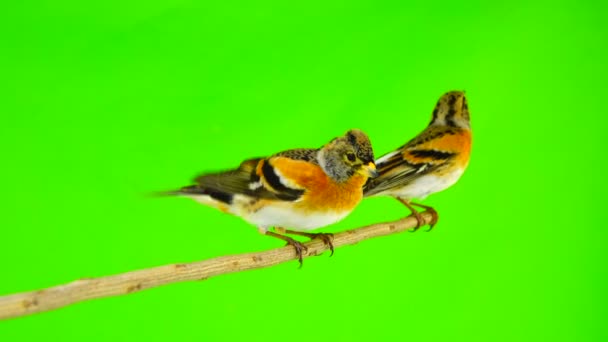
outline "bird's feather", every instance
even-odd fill
[[[452,144],[453,137],[460,130],[449,127],[434,126],[427,129],[425,134],[422,134],[413,139],[406,144],[395,151],[391,152],[380,158],[376,162],[376,166],[380,176],[376,178],[368,180],[364,188],[365,196],[370,196],[384,192],[389,190],[406,186],[420,177],[427,174],[433,173],[446,164],[458,154],[449,148]],[[442,143],[442,141],[448,142],[448,144]]]
[[[215,199],[225,203],[230,204],[235,195],[242,195],[257,199],[265,199],[285,201],[296,201],[303,194],[303,190],[290,187],[282,182],[279,174],[267,158],[256,158],[245,161],[236,169],[217,173],[207,174],[203,174],[195,178],[195,185],[188,186],[183,188],[178,191],[179,194],[192,195],[208,195]],[[302,158],[307,154],[296,153],[293,156]]]
[[[292,149],[287,151],[279,152],[273,156],[279,156],[289,158],[295,160],[300,160],[310,162],[316,165],[319,165],[317,158],[318,153],[318,149]]]

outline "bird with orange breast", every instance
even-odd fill
[[[364,189],[364,197],[387,195],[395,197],[407,207],[418,220],[418,224],[414,231],[425,222],[414,206],[425,209],[433,215],[429,230],[433,228],[438,219],[438,214],[432,207],[412,202],[413,199],[423,200],[429,195],[443,190],[455,184],[468,166],[471,147],[471,133],[468,104],[464,92],[460,91],[452,91],[441,96],[433,112],[432,120],[426,129],[404,145],[376,160],[376,165],[379,176],[369,180]]]
[[[245,161],[236,169],[228,171],[201,175],[195,179],[195,184],[170,193],[190,197],[201,203],[240,217],[257,227],[261,233],[281,239],[294,247],[301,266],[302,255],[306,248],[303,244],[283,233],[321,239],[330,247],[333,255],[332,235],[324,233],[312,233],[308,231],[334,223],[344,218],[356,207],[363,197],[363,187],[369,178],[377,175],[371,141],[363,131],[353,129],[318,149],[296,149],[284,151],[265,158],[257,158]]]

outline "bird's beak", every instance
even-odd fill
[[[368,176],[371,178],[374,178],[378,176],[379,174],[374,163],[375,162],[371,162],[366,165],[363,166],[363,168]]]

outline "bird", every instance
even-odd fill
[[[302,266],[302,253],[308,249],[302,243],[284,234],[304,236],[310,239],[319,238],[329,247],[333,256],[332,235],[327,233],[310,233],[309,231],[329,225],[346,217],[359,203],[363,197],[363,187],[369,178],[377,175],[372,146],[369,138],[362,130],[352,129],[317,149],[293,149],[280,152],[267,157],[255,158],[243,161],[237,169],[200,175],[195,178],[193,184],[167,194],[189,197],[203,204],[242,218],[257,227],[260,233],[284,240],[287,244],[294,247],[300,266]]]
[[[446,189],[456,183],[467,167],[469,163],[472,139],[469,111],[465,91],[450,91],[441,96],[433,110],[431,122],[423,131],[404,145],[378,158],[376,162],[378,177],[369,180],[364,187],[364,196],[369,197],[386,195],[394,197],[406,206],[417,219],[417,225],[412,231],[416,230],[425,222],[414,206],[427,210],[432,216],[429,231],[434,227],[438,220],[437,211],[432,207],[412,202],[413,199],[424,200],[427,196]]]

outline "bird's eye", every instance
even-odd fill
[[[351,162],[354,162],[356,159],[356,157],[354,153],[347,153],[346,155],[347,159]]]

